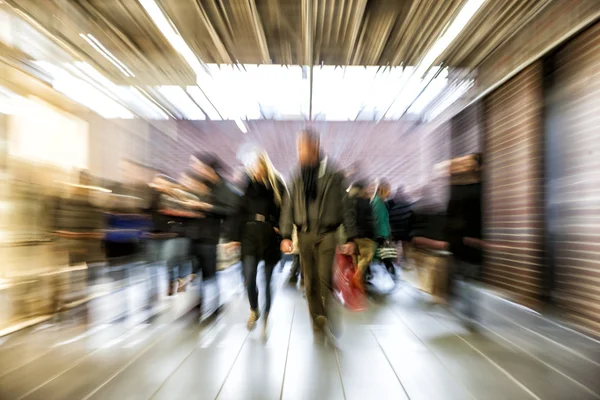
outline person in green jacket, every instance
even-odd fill
[[[385,181],[380,181],[376,189],[375,194],[371,202],[373,211],[375,238],[378,244],[378,250],[384,248],[391,238],[391,226],[390,226],[388,209],[384,201],[389,197],[389,184]],[[376,257],[381,259],[390,274],[394,274],[393,258],[380,257],[380,251],[376,251]]]

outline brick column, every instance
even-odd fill
[[[485,190],[484,197],[484,238],[494,246],[485,254],[484,279],[489,283],[513,294],[519,302],[532,306],[536,304],[542,291],[541,271],[544,265],[543,254],[544,241],[543,216],[543,130],[542,110],[543,103],[541,62],[537,62],[526,69],[485,98],[484,103],[485,146],[484,167]]]

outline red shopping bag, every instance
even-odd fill
[[[357,287],[354,283],[353,277],[355,272],[355,266],[352,256],[341,253],[338,247],[334,262],[334,288],[336,295],[342,304],[352,311],[362,311],[366,309],[365,297],[363,288]]]

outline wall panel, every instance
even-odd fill
[[[481,115],[481,102],[476,102],[455,116],[451,121],[452,130],[451,143],[451,153],[452,157],[457,157],[480,152],[483,134],[482,130]]]
[[[551,122],[554,128],[550,138],[552,145],[550,150],[556,163],[549,186],[549,207],[552,217],[551,243],[554,250],[555,276],[554,297],[558,305],[565,309],[573,322],[600,335],[600,41],[600,22],[557,51],[554,61],[555,68],[550,96]]]
[[[542,289],[541,272],[543,265],[543,171],[542,72],[541,63],[535,63],[488,96],[483,102],[486,139],[484,178],[485,182],[484,207],[484,237],[491,245],[491,249],[485,254],[484,279],[489,283],[511,293],[520,301],[533,306],[539,298]]]

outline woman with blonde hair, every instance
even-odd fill
[[[248,181],[244,186],[244,194],[240,203],[236,227],[232,230],[231,239],[241,245],[242,260],[247,291],[251,310],[247,325],[248,330],[253,330],[260,316],[260,312],[258,308],[258,292],[256,282],[258,263],[264,260],[265,282],[266,286],[264,312],[264,330],[266,334],[268,315],[271,304],[271,279],[274,268],[281,259],[279,228],[279,220],[281,208],[286,189],[283,180],[272,164],[266,152],[257,153],[245,162],[248,175]]]

